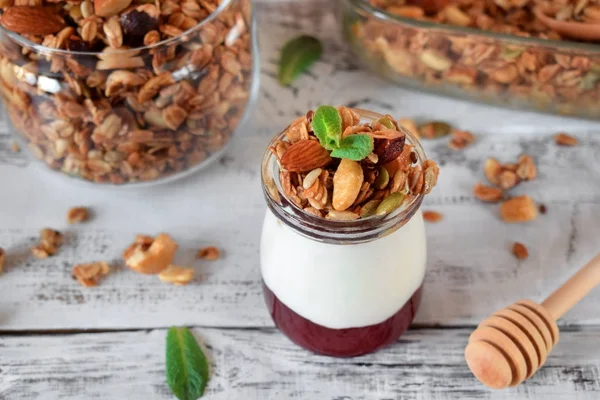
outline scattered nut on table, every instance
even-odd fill
[[[209,260],[215,260],[219,259],[220,255],[220,251],[217,247],[213,246],[208,246],[210,247],[205,247],[198,250],[196,257],[200,259]]]
[[[159,273],[158,276],[160,280],[167,283],[171,283],[177,285],[186,285],[193,279],[195,272],[193,268],[183,267],[175,265],[170,265],[164,270]]]
[[[138,235],[133,243],[123,252],[122,256],[127,266],[137,272],[145,274],[157,274],[166,269],[172,262],[176,251],[178,247],[177,243],[167,234],[162,233],[155,237],[142,235]]]
[[[107,275],[110,271],[110,267],[108,263],[104,262],[92,262],[94,263],[81,264],[75,265],[72,271],[72,276],[77,279],[79,283],[86,287],[90,287],[97,286],[99,279]]]
[[[6,254],[3,248],[1,246],[0,249],[0,273],[2,273],[6,257]]]
[[[513,245],[512,251],[515,256],[516,257],[520,260],[524,260],[527,259],[529,255],[527,247],[523,244],[519,242],[515,242]]]
[[[70,209],[69,208],[67,215],[67,222],[70,224],[74,224],[84,222],[88,220],[89,218],[89,212],[87,208],[85,207],[74,207]]]

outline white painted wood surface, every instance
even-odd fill
[[[208,345],[215,365],[208,399],[371,399],[522,398],[595,399],[599,397],[600,339],[600,290],[595,291],[564,318],[562,325],[576,325],[563,333],[560,344],[540,375],[515,391],[489,392],[470,377],[461,356],[470,328],[495,310],[525,296],[539,301],[600,249],[600,124],[480,106],[399,89],[353,66],[351,56],[340,39],[332,10],[334,2],[303,1],[294,4],[258,3],[262,66],[260,96],[253,125],[241,129],[224,158],[208,169],[182,181],[144,189],[118,190],[84,187],[36,168],[21,154],[10,153],[10,139],[5,128],[0,131],[0,244],[10,255],[0,280],[0,399],[170,399],[163,375],[164,331],[160,329],[171,325],[192,325]],[[313,356],[296,348],[275,331],[263,304],[258,263],[258,242],[264,207],[260,186],[258,162],[269,139],[295,117],[321,103],[352,105],[424,120],[441,119],[478,134],[477,144],[461,153],[448,150],[444,141],[424,143],[429,156],[443,164],[439,186],[426,202],[426,207],[444,213],[443,222],[428,226],[429,261],[424,300],[416,320],[419,328],[388,350],[361,359],[341,360]],[[200,277],[188,287],[167,286],[156,279],[121,269],[95,288],[85,289],[69,278],[72,265],[86,260],[117,260],[135,233],[156,233],[162,231],[172,233],[182,246],[179,262],[195,266]],[[514,160],[522,151],[534,155],[539,167],[539,179],[516,188],[515,194],[526,193],[548,206],[548,213],[529,225],[506,225],[498,219],[496,207],[478,203],[471,195],[472,186],[482,178],[482,163],[490,154],[504,161]],[[287,39],[308,31],[325,41],[325,56],[289,90],[276,83],[278,49]],[[41,261],[31,259],[28,249],[42,226],[66,229],[69,240],[56,257]],[[66,228],[65,211],[76,204],[93,207],[96,217],[88,224]],[[196,248],[210,243],[225,249],[225,258],[213,263],[193,261]],[[579,136],[582,144],[574,149],[556,148],[550,136],[561,129]],[[509,252],[513,240],[528,244],[531,258],[519,263]],[[98,333],[49,334],[50,330],[86,330],[102,330]]]
[[[597,399],[600,388],[599,376],[600,362],[597,353],[600,343],[599,329],[590,327],[565,333],[543,369],[526,384],[517,388],[500,391],[487,390],[471,377],[463,358],[463,351],[470,329],[435,330],[429,329],[410,331],[399,342],[376,354],[350,359],[339,359],[312,355],[292,344],[275,329],[228,330],[207,328],[194,329],[195,336],[205,344],[212,368],[211,379],[206,398],[210,400],[282,400],[287,399],[334,400],[459,399],[463,400],[488,399],[509,400],[521,398],[554,399],[558,400]],[[164,330],[148,331],[47,336],[5,337],[0,341],[2,378],[0,385],[0,399],[38,398],[43,399],[172,399],[164,380]]]

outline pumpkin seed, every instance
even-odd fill
[[[389,173],[386,168],[382,167],[379,168],[379,173],[373,184],[373,186],[377,189],[385,189],[387,186],[389,182],[390,178]]]
[[[381,200],[371,200],[363,205],[360,212],[360,217],[362,218],[366,218],[372,216],[376,214],[377,207],[381,204]]]
[[[403,202],[405,198],[404,193],[399,192],[395,192],[387,196],[379,205],[376,210],[376,214],[380,216],[386,215],[398,208]]]
[[[386,128],[396,130],[396,128],[390,118],[386,117],[383,117],[379,119],[378,122],[386,127]]]
[[[421,126],[420,130],[421,136],[427,139],[431,139],[440,138],[448,135],[451,133],[452,127],[448,124],[444,122],[437,121],[433,121]]]

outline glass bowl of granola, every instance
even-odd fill
[[[402,127],[391,117],[363,110],[322,106],[297,119],[271,142],[262,162],[262,185],[268,207],[263,224],[261,244],[261,267],[264,295],[268,309],[277,327],[296,344],[316,353],[340,357],[350,357],[368,353],[395,341],[411,324],[420,302],[426,265],[425,231],[421,207],[424,196],[430,192],[437,182],[439,168],[435,162],[427,159],[416,137]]]
[[[512,2],[473,0],[450,1],[446,0],[343,0],[341,5],[344,36],[359,62],[382,77],[406,87],[478,102],[484,102],[494,105],[600,120],[600,47],[593,42],[584,42],[566,38],[543,24],[536,15],[536,10],[540,10],[555,19],[596,23],[600,20],[600,5],[597,1],[562,2],[538,0]]]
[[[250,0],[168,0],[164,1],[126,0],[37,0],[24,3],[10,0],[0,2],[3,12],[0,21],[0,92],[14,132],[26,145],[34,156],[52,169],[85,181],[115,185],[163,181],[200,168],[219,156],[245,115],[257,88],[257,54]]]

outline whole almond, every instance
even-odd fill
[[[355,201],[361,189],[364,178],[362,168],[358,162],[346,159],[342,159],[333,177],[333,195],[332,204],[334,209],[338,211],[343,211],[349,208]]]
[[[331,162],[331,158],[328,151],[322,147],[318,141],[312,140],[300,140],[292,145],[286,150],[281,159],[281,167],[290,172],[306,172],[318,168],[322,168]]]
[[[503,203],[500,208],[500,212],[502,217],[505,222],[513,223],[526,222],[536,219],[538,213],[538,209],[533,199],[529,196],[518,196]]]
[[[20,34],[33,35],[46,35],[55,33],[59,31],[65,26],[65,22],[54,7],[30,6],[14,6],[6,9],[3,14],[0,23],[3,27],[9,30]]]

